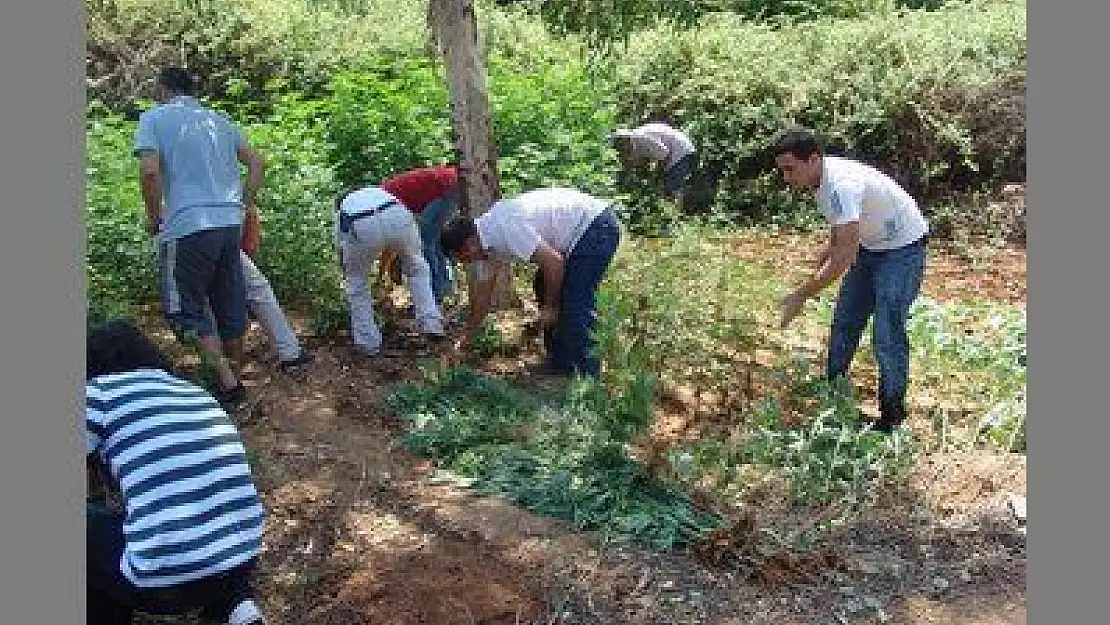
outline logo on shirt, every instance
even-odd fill
[[[838,194],[834,189],[830,194],[830,202],[832,210],[834,216],[838,217],[842,215],[843,211],[843,207]]]
[[[885,220],[884,225],[885,240],[889,241],[894,239],[898,233],[898,224],[897,219],[892,217]]]

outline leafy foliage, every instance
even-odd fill
[[[567,185],[608,196],[616,168],[615,155],[604,146],[604,138],[614,125],[612,104],[601,97],[580,59],[566,59],[537,63],[524,72],[518,63],[498,55],[489,58],[490,94],[503,195],[512,195],[538,186]],[[374,183],[398,171],[453,160],[452,137],[446,87],[441,68],[425,58],[378,57],[358,68],[335,75],[326,105],[328,137],[333,147],[330,157],[344,186]]]
[[[145,213],[139,191],[137,160],[131,157],[134,125],[117,115],[88,120],[86,124],[86,258],[87,278],[86,289],[90,320],[95,322],[111,317],[128,317],[132,305],[157,297],[158,285],[154,263],[155,248],[145,229]]]
[[[444,371],[423,384],[408,384],[397,389],[389,398],[389,406],[409,423],[409,431],[401,441],[413,450],[435,459],[441,467],[463,478],[478,491],[503,496],[529,509],[568,521],[578,529],[599,531],[606,539],[641,542],[664,551],[692,540],[720,524],[715,516],[697,509],[688,499],[655,480],[625,454],[623,444],[649,424],[652,387],[649,378],[639,377],[614,398],[604,386],[589,380],[575,380],[560,399],[550,403],[469,369],[455,368]]]
[[[979,122],[982,107],[945,104],[955,97],[941,94],[965,94],[954,101],[977,101],[976,93],[1010,92],[1000,86],[1025,73],[1025,6],[1005,2],[970,8],[958,3],[931,13],[872,15],[864,20],[822,20],[780,27],[738,23],[724,15],[706,19],[696,34],[655,29],[635,35],[616,69],[621,121],[661,120],[685,129],[699,147],[705,169],[719,179],[713,211],[736,220],[796,224],[803,206],[778,183],[765,149],[772,137],[790,120],[813,126],[827,137],[833,150],[874,163],[892,174],[925,201],[1002,180],[1024,180],[1024,120],[1017,102],[986,124]],[[994,140],[987,127],[1002,129]],[[1024,94],[1019,82],[1015,94]]]
[[[733,375],[744,367],[759,342],[760,328],[754,313],[761,308],[772,308],[771,276],[732,257],[716,241],[722,234],[692,227],[682,227],[668,240],[626,240],[604,281],[599,296],[599,315],[602,320],[601,345],[609,363],[627,362],[633,369],[652,371],[673,382],[684,382],[705,390],[721,391],[737,383]]]

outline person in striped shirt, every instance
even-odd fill
[[[265,625],[266,621],[254,600],[250,582],[261,549],[265,512],[253,481],[243,442],[228,415],[207,391],[175,375],[164,354],[130,321],[114,320],[88,330],[85,432],[90,460],[105,469],[122,501],[121,510],[93,500],[87,504],[87,623],[91,625],[127,625],[136,611],[158,614],[179,614],[199,609],[208,620],[232,625]]]

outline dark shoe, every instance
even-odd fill
[[[217,390],[212,394],[218,402],[225,410],[234,409],[247,400],[246,388],[240,381],[236,386],[230,389],[221,390]]]
[[[904,405],[901,401],[890,401],[888,402],[882,402],[880,406],[880,417],[875,423],[872,429],[879,432],[890,433],[902,425],[906,417],[906,411]]]
[[[304,350],[302,350],[299,356],[294,359],[281,361],[278,366],[281,371],[286,372],[304,365],[311,364],[314,360],[312,354]]]
[[[535,375],[557,377],[565,377],[570,375],[571,371],[564,367],[555,366],[551,361],[546,361],[541,364],[532,368],[531,373]]]

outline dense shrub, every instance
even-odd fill
[[[496,53],[488,59],[489,89],[503,195],[512,195],[526,189],[551,185],[570,185],[603,195],[611,195],[616,167],[614,154],[605,147],[604,138],[614,125],[613,105],[597,92],[580,59],[566,58],[558,63],[537,63],[522,71],[519,62]],[[331,96],[324,105],[327,112],[327,133],[333,148],[331,159],[344,186],[374,183],[391,174],[412,167],[445,162],[454,158],[446,85],[439,67],[424,58],[397,59],[384,57],[335,76]]]
[[[798,205],[774,183],[764,149],[770,138],[790,120],[816,126],[841,151],[885,167],[926,200],[1000,179],[1024,180],[1024,114],[984,115],[983,104],[994,93],[1006,93],[1010,112],[1022,111],[1024,81],[1026,46],[1024,4],[996,3],[977,8],[951,7],[934,12],[872,17],[867,20],[823,20],[782,28],[742,24],[729,17],[717,18],[694,34],[659,30],[636,35],[618,69],[620,118],[630,123],[651,119],[665,120],[687,129],[701,148],[707,167],[722,174],[715,210],[736,217],[768,218],[796,213]]]
[[[89,313],[93,319],[130,313],[129,305],[158,296],[153,245],[145,230],[145,213],[139,190],[137,161],[131,155],[134,124],[116,116],[106,116],[86,122],[86,250],[87,280],[86,289]]]
[[[86,66],[88,98],[118,110],[126,109],[138,98],[147,96],[156,70],[166,63],[188,66],[200,79],[201,92],[218,99],[232,98],[244,105],[264,104],[267,83],[276,78],[284,79],[292,90],[311,91],[325,84],[332,69],[371,50],[393,50],[411,54],[419,52],[424,41],[422,3],[409,0],[376,0],[372,3],[337,0],[87,0],[87,53]]]

